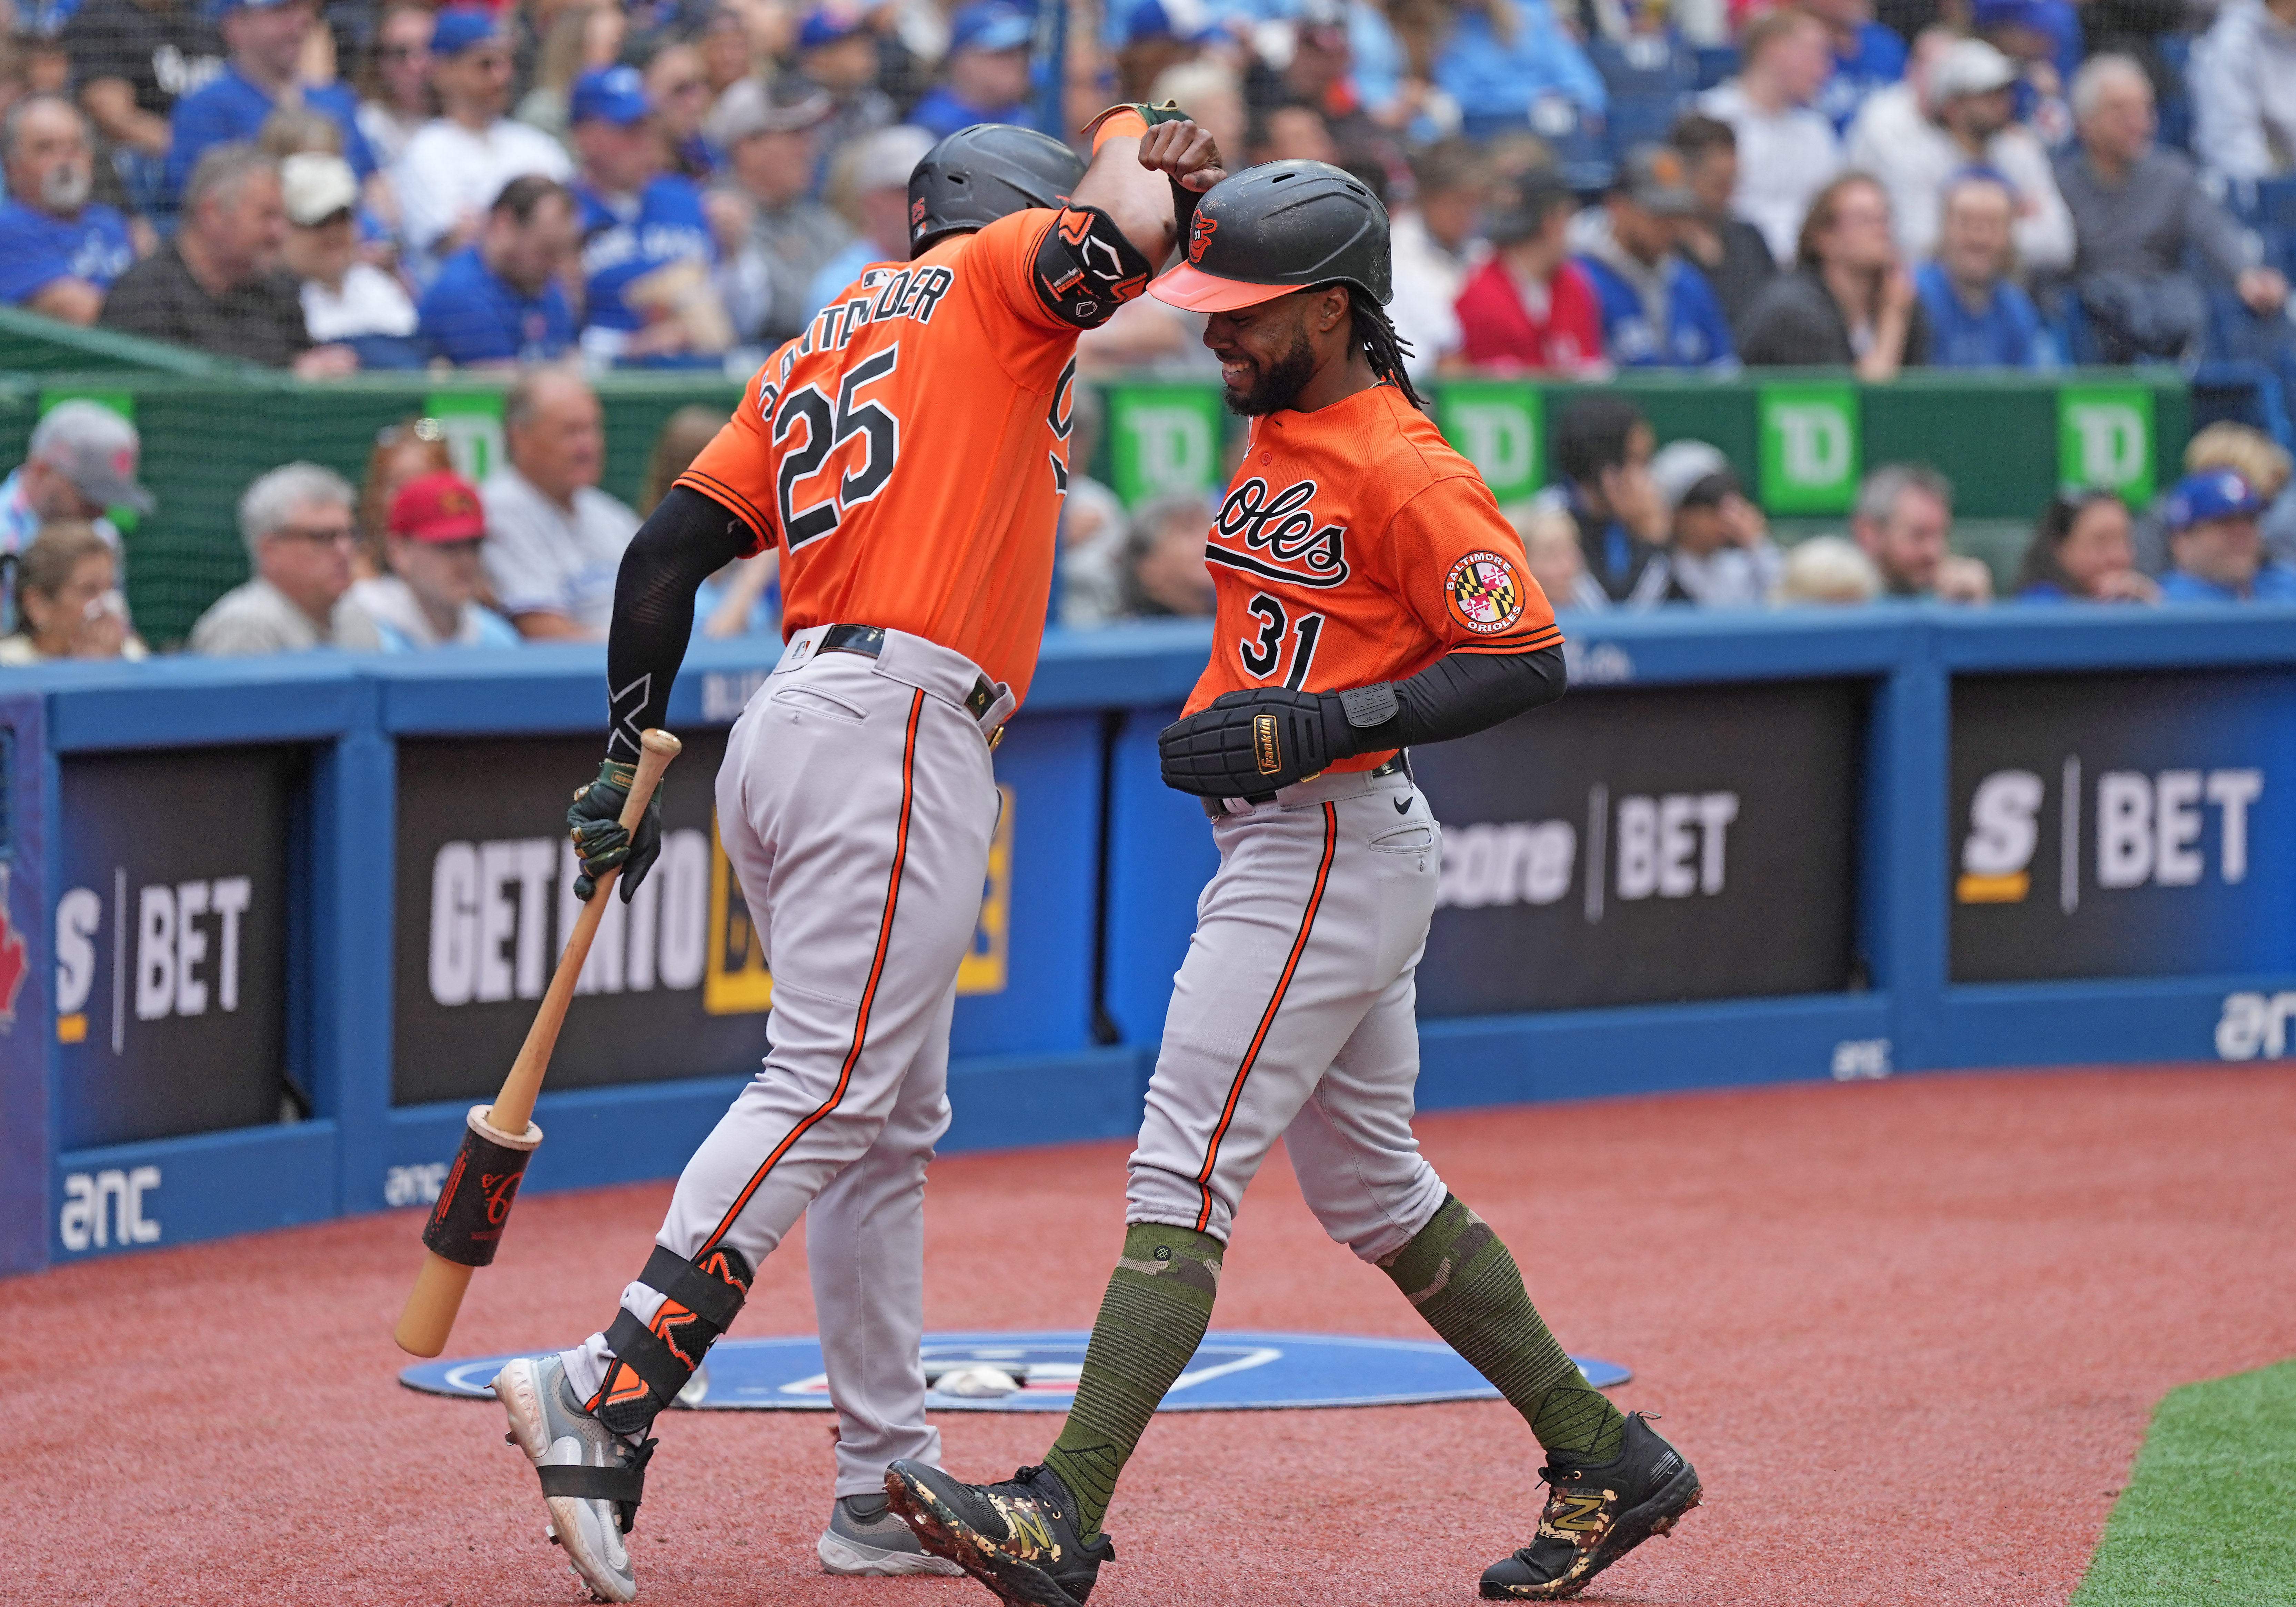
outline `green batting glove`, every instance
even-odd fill
[[[660,854],[661,830],[660,792],[650,799],[635,834],[625,831],[619,820],[636,776],[636,766],[610,759],[603,761],[598,777],[576,791],[567,818],[580,865],[573,887],[578,898],[587,901],[596,891],[596,879],[610,870],[621,866],[620,893],[627,905]]]

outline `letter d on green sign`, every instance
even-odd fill
[[[1863,467],[1859,401],[1856,387],[1847,384],[1764,386],[1759,392],[1761,502],[1769,512],[1783,513],[1836,513],[1849,509]]]
[[[1438,396],[1438,415],[1443,433],[1454,447],[1473,463],[1502,505],[1531,496],[1544,481],[1545,455],[1542,396],[1529,385],[1484,382],[1446,382]]]
[[[2152,389],[2142,387],[2066,387],[2058,391],[2059,480],[2069,485],[2112,489],[2139,508],[2150,502],[2156,485],[2154,439],[2155,398]]]

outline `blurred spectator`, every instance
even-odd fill
[[[2013,257],[2013,201],[2008,186],[1985,169],[1972,169],[1948,182],[1943,197],[1944,225],[1937,258],[1919,267],[1915,279],[1930,331],[1929,365],[1955,368],[2034,368],[2046,365],[2049,357],[2039,315],[2028,294],[2007,277]]]
[[[165,189],[169,195],[183,195],[201,157],[216,145],[254,140],[275,109],[283,102],[297,102],[328,118],[344,130],[344,155],[362,180],[375,171],[375,160],[357,127],[356,97],[340,83],[316,86],[301,83],[300,71],[307,39],[316,17],[315,0],[220,0],[220,30],[229,53],[227,65],[206,86],[184,95],[172,111],[172,137],[165,163]]]
[[[1767,520],[1744,494],[1734,471],[1720,450],[1701,440],[1677,440],[1661,448],[1651,460],[1650,473],[1668,522],[1669,552],[1676,588],[1700,607],[1745,608],[1764,606],[1783,578],[1784,560],[1768,536]]]
[[[1906,43],[1895,31],[1875,20],[1871,0],[1807,0],[1807,9],[1825,26],[1833,57],[1832,70],[1815,102],[1816,109],[1826,115],[1837,131],[1845,131],[1871,95],[1904,78],[1907,63]]]
[[[356,511],[361,537],[354,566],[360,578],[372,578],[387,573],[388,512],[400,488],[422,475],[450,470],[454,465],[441,427],[436,419],[419,417],[380,430],[368,456]]]
[[[2194,149],[2202,167],[2223,178],[2249,181],[2285,176],[2296,163],[2296,0],[2226,0],[2206,33],[2193,43],[2188,70],[2194,116]]]
[[[488,525],[478,489],[458,475],[445,470],[411,480],[396,493],[388,512],[387,576],[356,582],[349,598],[373,620],[385,651],[409,652],[451,646],[518,646],[522,639],[505,619],[477,602],[483,578],[480,552]]]
[[[1992,600],[1991,571],[1980,561],[1950,553],[1953,488],[1945,477],[1926,465],[1900,463],[1882,466],[1868,473],[1860,486],[1851,521],[1852,536],[1877,570],[1887,594],[1901,598],[1933,598],[1940,602],[1983,604]]]
[[[1393,299],[1389,309],[1398,335],[1412,351],[1411,373],[1418,375],[1459,348],[1463,333],[1454,310],[1478,261],[1489,178],[1482,154],[1466,142],[1451,140],[1430,147],[1413,159],[1413,196],[1409,205],[1390,209]]]
[[[369,652],[381,645],[373,619],[349,596],[356,532],[353,488],[332,471],[309,462],[296,462],[269,471],[249,485],[239,504],[238,521],[256,575],[226,594],[200,617],[188,639],[189,652],[214,656],[260,655],[325,647]]]
[[[1029,14],[1002,0],[977,0],[956,12],[951,25],[950,48],[943,65],[943,78],[909,112],[907,120],[939,138],[974,123],[1027,123],[1031,121],[1025,101],[1029,86],[1029,54],[1036,26]]]
[[[480,241],[447,259],[419,305],[419,332],[436,354],[456,365],[529,364],[553,360],[565,353],[575,340],[574,324],[562,281],[577,251],[577,207],[567,187],[549,178],[528,176],[507,184],[491,209]]]
[[[1457,104],[1465,134],[1478,139],[1510,128],[1546,128],[1535,109],[1550,98],[1567,102],[1582,116],[1598,119],[1608,105],[1605,86],[1578,42],[1556,18],[1547,0],[1460,0],[1432,68],[1433,83]]]
[[[142,660],[148,651],[128,625],[125,603],[118,586],[116,553],[111,542],[86,521],[58,521],[49,525],[37,540],[10,559],[19,620],[17,633],[0,639],[0,668],[24,667],[52,660]]]
[[[640,75],[631,67],[616,67],[584,75],[575,85],[571,100],[571,130],[581,168],[572,189],[578,206],[585,309],[582,345],[586,357],[603,363],[724,352],[734,342],[734,326],[712,278],[717,251],[700,193],[688,178],[661,169],[666,132],[657,127]]]
[[[75,398],[56,404],[34,426],[28,443],[26,461],[0,482],[0,553],[21,553],[52,521],[86,521],[117,548],[119,534],[104,515],[114,507],[148,514],[158,504],[137,480],[141,439],[135,426],[112,409],[91,399]]]
[[[2296,460],[2271,437],[2250,426],[2222,420],[2198,430],[2185,445],[2181,466],[2187,476],[2212,467],[2234,469],[2268,505],[2260,523],[2268,560],[2296,563],[2296,486],[2292,486],[2292,471],[2296,471]],[[2133,533],[2138,569],[2156,576],[2169,567],[2167,533],[2157,508],[2136,520]]]
[[[1576,597],[1580,607],[1647,610],[1685,594],[1675,586],[1669,556],[1660,543],[1665,533],[1665,513],[1649,469],[1654,448],[1654,432],[1635,404],[1620,395],[1597,393],[1570,401],[1554,428],[1554,456],[1563,480],[1563,499],[1578,527],[1585,579]]]
[[[2161,588],[2136,568],[2129,509],[2117,495],[2106,489],[2063,491],[2053,499],[2041,516],[2016,579],[2013,596],[2020,603],[2104,602],[2158,603]]]
[[[838,295],[869,265],[877,262],[906,262],[909,258],[907,186],[910,175],[935,141],[930,134],[917,127],[903,125],[880,130],[838,155],[828,194],[832,203],[857,230],[856,239],[817,272],[808,291],[808,317]]]
[[[109,286],[135,260],[127,221],[115,208],[89,200],[94,172],[88,126],[81,112],[60,96],[37,94],[11,107],[0,125],[0,164],[4,164],[7,203],[0,208],[0,299],[73,324],[94,324]]]
[[[2139,64],[2126,56],[2100,56],[2085,62],[2073,82],[2071,98],[2080,143],[2057,158],[2059,184],[2074,217],[2079,247],[2074,269],[2079,296],[2103,360],[2120,364],[2143,357],[2177,358],[2197,355],[2210,322],[2206,292],[2185,264],[2195,253],[2234,285],[2243,303],[2258,315],[2276,314],[2285,304],[2289,286],[2278,272],[2258,265],[2256,240],[2205,193],[2189,160],[2155,145],[2152,87]]]
[[[578,375],[544,369],[521,377],[505,397],[504,421],[508,463],[489,477],[483,488],[488,533],[484,553],[486,570],[502,608],[526,638],[603,639],[611,617],[615,581],[622,554],[640,523],[632,509],[597,488],[603,464],[603,412],[597,398]]]
[[[1341,153],[1323,114],[1313,106],[1294,101],[1263,109],[1251,121],[1247,159],[1250,166],[1287,160],[1303,160],[1338,165]]]
[[[725,92],[737,83],[749,79],[762,59],[751,39],[748,17],[733,5],[712,4],[701,24],[694,43],[709,94],[709,110],[713,112]]]
[[[2002,179],[2012,202],[2016,267],[2022,273],[2054,274],[2071,266],[2075,250],[2073,223],[2044,149],[2030,129],[2013,120],[2013,90],[2018,80],[2017,65],[1983,40],[1958,39],[1925,71],[1919,105],[1904,97],[1876,98],[1851,132],[1847,152],[1849,167],[1877,177],[1889,193],[1898,242],[1908,259],[1923,259],[1936,251],[1945,190],[1955,175],[1972,168],[1988,168]]]
[[[619,6],[592,0],[578,0],[566,5],[547,26],[535,63],[530,86],[516,103],[512,117],[562,140],[567,132],[572,84],[582,73],[619,64],[627,32],[627,17]]]
[[[803,79],[750,78],[728,87],[713,113],[714,135],[729,153],[726,189],[747,203],[749,242],[764,258],[768,301],[758,338],[772,345],[798,335],[808,319],[810,286],[824,266],[854,239],[854,232],[832,209],[809,194],[819,156],[818,135],[832,108],[827,93]]]
[[[357,126],[365,138],[379,167],[387,171],[396,168],[414,134],[436,114],[430,82],[430,46],[435,14],[428,5],[401,2],[383,9],[359,75]]]
[[[1116,0],[1110,9],[1124,13],[1121,40],[1116,53],[1116,99],[1147,102],[1155,79],[1166,70],[1194,59],[1206,46],[1218,44],[1228,37],[1214,20],[1203,0],[1133,0],[1127,8],[1126,0]]]
[[[1210,515],[1205,496],[1197,492],[1179,492],[1152,498],[1135,512],[1128,539],[1122,580],[1127,618],[1210,617],[1215,612],[1215,593],[1203,553]]]
[[[511,47],[493,12],[459,5],[439,12],[430,43],[431,78],[441,112],[410,137],[395,174],[409,268],[419,286],[430,283],[446,258],[472,242],[485,225],[487,210],[511,180],[533,174],[567,183],[573,172],[564,147],[539,130],[505,118],[512,87]]]
[[[1567,508],[1552,500],[1534,500],[1506,511],[1522,542],[1528,570],[1557,611],[1584,608],[1582,591],[1590,585],[1580,553],[1578,525]]]
[[[273,367],[291,366],[304,378],[344,373],[357,365],[343,347],[315,347],[306,329],[299,283],[281,267],[287,221],[277,164],[247,144],[227,144],[210,149],[191,175],[178,234],[118,279],[106,299],[102,319],[103,325]]]
[[[647,62],[643,74],[643,92],[653,115],[655,130],[668,149],[669,170],[696,183],[706,181],[719,165],[719,156],[703,134],[704,121],[715,100],[698,51],[690,45],[673,41],[660,47]]]
[[[1854,172],[1833,181],[1814,200],[1800,241],[1797,269],[1773,281],[1749,308],[1741,334],[1741,356],[1748,365],[1854,367],[1859,379],[1870,383],[1890,380],[1904,367],[1926,363],[1930,339],[1927,320],[1911,275],[1898,258],[1885,193],[1875,181]]]
[[[2265,559],[2258,517],[2267,506],[2265,499],[2237,473],[2228,469],[2214,469],[2186,476],[2174,487],[2162,505],[2173,568],[2161,578],[2161,600],[2171,603],[2296,602],[2296,568]]]
[[[769,546],[758,554],[726,564],[704,581],[695,595],[692,633],[698,637],[722,638],[748,635],[766,635],[776,633],[780,611],[777,588],[778,548]],[[725,410],[690,404],[673,412],[661,426],[650,457],[636,511],[642,518],[650,515],[677,480],[727,422]]]
[[[1456,305],[1462,359],[1480,367],[1576,374],[1600,365],[1603,352],[1601,307],[1586,270],[1570,260],[1568,237],[1577,200],[1555,174],[1536,169],[1514,182],[1489,221],[1488,232],[1495,254],[1470,277]]]
[[[309,339],[320,345],[340,343],[353,350],[362,368],[409,369],[422,367],[423,353],[414,340],[417,312],[398,278],[359,258],[355,215],[359,186],[348,163],[340,157],[306,152],[287,157],[279,168],[288,225],[283,255],[287,269],[300,281],[300,299]]]
[[[2021,115],[2035,124],[2046,143],[2056,144],[2064,132],[2054,106],[2064,83],[2080,64],[2083,52],[2083,24],[2074,0],[1972,0],[1967,12],[1972,31],[2021,64],[2027,79]],[[2082,10],[2100,0],[2080,0]]]
[[[1760,229],[1775,259],[1783,266],[1795,258],[1797,238],[1814,198],[1834,177],[1843,160],[1832,121],[1810,106],[1832,70],[1831,45],[1824,26],[1806,12],[1784,9],[1765,12],[1747,27],[1742,43],[1739,76],[1700,96],[1697,110],[1731,126],[1737,138],[1738,183],[1733,206],[1736,215]]]
[[[849,143],[898,121],[892,101],[877,86],[880,68],[878,45],[859,11],[840,2],[820,6],[808,13],[800,26],[797,43],[799,70],[803,78],[823,88],[832,98],[832,109],[820,135],[822,151],[840,152]]]
[[[1779,269],[1761,231],[1730,212],[1738,174],[1736,135],[1728,124],[1696,112],[1680,118],[1670,133],[1670,143],[1685,160],[1685,181],[1696,201],[1696,209],[1681,219],[1677,248],[1703,275],[1734,331],[1759,291]]]
[[[1222,152],[1244,150],[1249,137],[1249,114],[1241,84],[1234,71],[1220,61],[1207,57],[1172,68],[1158,78],[1147,97],[1152,104],[1173,100],[1187,110],[1199,126],[1210,132]]]
[[[1784,571],[1774,600],[1781,605],[1861,605],[1874,602],[1881,595],[1882,579],[1873,562],[1857,545],[1841,537],[1820,536],[1801,542],[1786,553]]]
[[[197,0],[84,0],[66,22],[62,37],[81,105],[107,144],[131,153],[130,161],[144,176],[144,194],[130,193],[136,205],[154,204],[172,138],[171,116],[179,99],[207,86],[225,70],[225,47],[215,24]]]
[[[1058,521],[1057,623],[1073,628],[1099,627],[1120,616],[1123,604],[1122,565],[1128,532],[1127,514],[1115,492],[1090,473],[1104,431],[1104,406],[1097,388],[1078,383],[1070,392],[1069,473]]]
[[[1719,304],[1702,273],[1675,251],[1683,220],[1696,209],[1696,201],[1685,184],[1683,158],[1669,146],[1644,144],[1628,152],[1601,212],[1588,218],[1578,262],[1595,291],[1600,309],[1603,355],[1619,366],[1704,367],[1734,365],[1731,332]]]

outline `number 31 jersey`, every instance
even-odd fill
[[[1029,209],[932,247],[911,263],[873,265],[754,375],[731,420],[677,481],[740,516],[763,547],[782,546],[785,634],[833,622],[877,626],[920,635],[964,655],[1024,699],[1041,644],[1054,559],[1056,522],[1066,484],[1076,337],[1144,288],[1148,266],[1104,215],[1093,209]]]
[[[1205,548],[1217,596],[1214,652],[1185,709],[1193,715],[1228,691],[1274,686],[1323,693],[1411,676],[1449,652],[1527,653],[1563,641],[1550,603],[1527,569],[1520,540],[1479,473],[1392,385],[1382,383],[1312,413],[1280,411],[1256,420],[1244,458],[1216,516]],[[1334,770],[1372,769],[1392,755],[1390,750],[1340,761]]]

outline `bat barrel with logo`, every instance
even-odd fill
[[[473,1270],[491,1262],[527,1162],[543,1136],[530,1119],[554,1044],[619,874],[619,867],[597,877],[595,890],[580,913],[519,1055],[491,1106],[472,1108],[459,1153],[424,1229],[425,1260],[393,1335],[401,1349],[416,1357],[433,1357],[443,1352]],[[619,821],[634,833],[669,761],[681,750],[677,739],[663,730],[644,732],[640,761]]]

